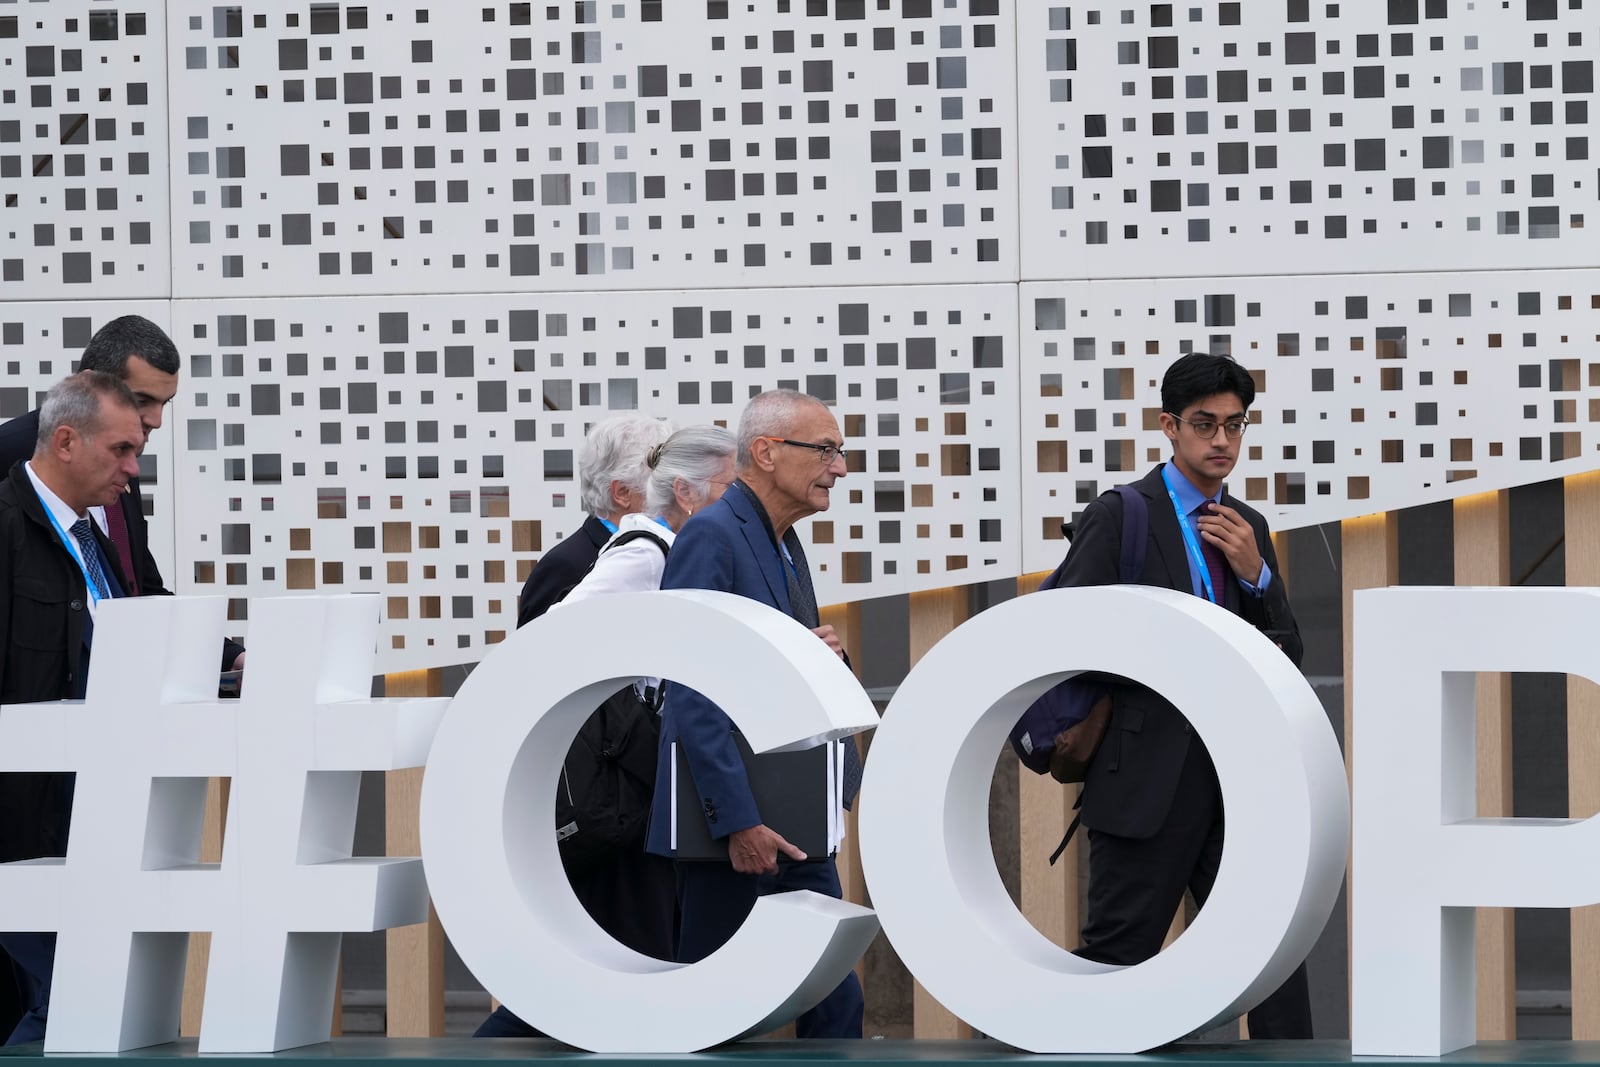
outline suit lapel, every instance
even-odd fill
[[[723,496],[741,525],[741,530],[767,586],[772,603],[787,615],[791,610],[787,582],[778,553],[767,533],[766,525],[744,493],[734,486]]]
[[[1151,563],[1159,557],[1159,566],[1165,570],[1165,585],[1180,592],[1193,592],[1186,552],[1176,515],[1159,468],[1135,484],[1148,501],[1150,536],[1156,548],[1155,556],[1146,566],[1146,570],[1153,579],[1161,576],[1152,572]]]

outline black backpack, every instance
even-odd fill
[[[659,695],[652,691],[643,697],[631,683],[608,698],[581,727],[566,757],[556,796],[555,821],[559,850],[567,870],[583,870],[607,863],[624,854],[642,853],[655,783],[659,730]],[[664,539],[647,530],[632,530],[613,539],[606,550],[642,537],[654,541],[665,556],[670,549]]]

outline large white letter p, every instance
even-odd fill
[[[1475,671],[1564,672],[1600,681],[1593,644],[1600,627],[1600,591],[1585,589],[1452,589],[1392,588],[1355,593],[1353,734],[1354,853],[1352,871],[1353,1054],[1438,1056],[1475,1043],[1475,906],[1574,907],[1600,902],[1600,817],[1581,820],[1476,818]]]

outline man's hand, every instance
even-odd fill
[[[1196,523],[1200,537],[1222,552],[1235,576],[1253,585],[1259,582],[1263,564],[1256,542],[1254,532],[1249,523],[1232,508],[1217,504],[1197,518]]]
[[[826,624],[813,629],[812,632],[824,641],[839,658],[844,659],[846,655],[842,642],[832,626]]]
[[[796,861],[806,860],[806,854],[764,824],[760,824],[733,833],[728,836],[729,857],[735,870],[740,873],[757,875],[777,873],[777,854],[781,853]]]

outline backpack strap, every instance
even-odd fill
[[[1051,866],[1055,865],[1075,834],[1081,822],[1081,809],[1075,815],[1059,844],[1051,854],[1048,861]]]
[[[635,540],[648,539],[658,547],[664,556],[670,555],[670,546],[665,539],[648,529],[639,528],[630,530],[619,534],[608,542],[601,551],[605,552]]]
[[[1137,584],[1144,567],[1148,544],[1148,506],[1143,494],[1130,484],[1116,486],[1113,490],[1124,501],[1120,535],[1119,584]],[[1057,588],[1063,576],[1066,564],[1065,560],[1041,583],[1040,590]],[[1069,542],[1073,539],[1073,524],[1062,524],[1063,533]]]
[[[1148,508],[1144,496],[1133,485],[1120,485],[1115,490],[1123,499],[1123,511],[1121,532],[1120,579],[1121,584],[1136,584],[1144,568],[1148,541]]]

